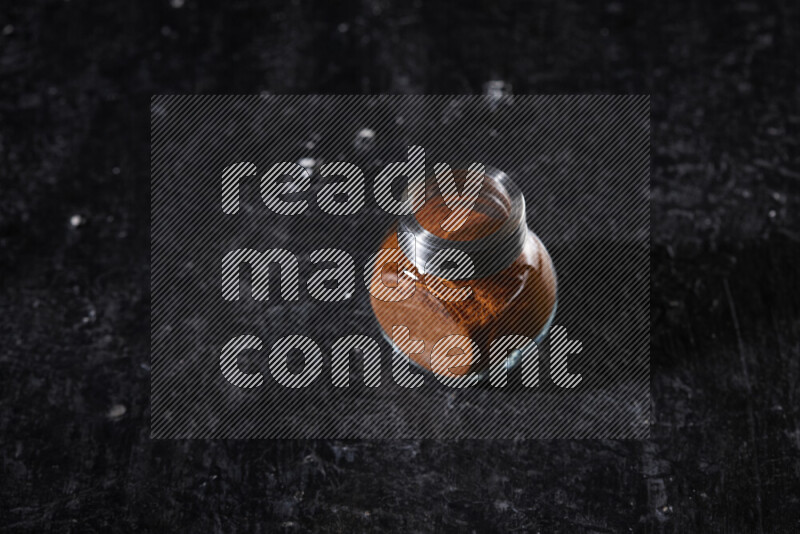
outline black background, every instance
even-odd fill
[[[687,531],[790,532],[800,527],[800,335],[797,262],[800,247],[798,137],[798,5],[794,2],[642,2],[429,3],[392,1],[260,3],[238,0],[217,4],[194,2],[92,2],[75,0],[4,3],[0,11],[0,448],[0,525],[14,531],[184,530],[189,531],[401,531],[683,532]],[[149,98],[158,93],[426,93],[479,94],[490,79],[506,80],[516,93],[648,93],[652,95],[652,382],[654,419],[650,441],[154,441],[149,438],[149,203]]]
[[[150,416],[151,438],[335,438],[348,439],[403,438],[644,438],[650,429],[649,200],[649,100],[642,96],[512,97],[492,101],[486,96],[389,95],[345,96],[266,95],[222,97],[159,96],[152,101],[150,260],[151,377]],[[390,162],[407,160],[409,145],[423,146],[429,171],[436,161],[486,161],[512,176],[526,202],[526,221],[546,245],[556,269],[559,287],[556,326],[565,328],[569,338],[581,340],[581,353],[569,355],[569,372],[581,374],[581,386],[573,390],[556,386],[551,379],[550,342],[539,343],[540,382],[537,388],[522,388],[521,369],[509,375],[509,386],[454,389],[431,379],[411,391],[392,380],[392,349],[374,316],[364,272],[397,217],[381,208],[375,200],[375,178]],[[243,248],[258,250],[282,248],[297,256],[299,279],[293,283],[284,268],[268,275],[273,290],[265,302],[248,297],[228,302],[220,293],[220,262],[227,252]],[[289,216],[279,215],[264,205],[258,178],[278,161],[299,161],[311,155],[316,162],[308,192],[291,195],[308,203],[304,212]],[[305,336],[322,350],[322,375],[307,387],[292,391],[274,384],[270,364],[278,338],[292,334]],[[341,302],[319,302],[304,287],[316,269],[307,254],[320,247],[344,249],[356,266],[351,297]],[[346,160],[364,171],[364,207],[346,216],[335,216],[320,210],[321,164]],[[380,388],[363,387],[363,357],[350,357],[350,388],[333,387],[330,362],[337,339],[354,333],[376,340],[384,378]],[[234,388],[220,371],[220,349],[243,333],[259,337],[265,350],[240,352],[237,365],[244,371],[268,376],[262,388]],[[236,161],[249,161],[258,169],[254,177],[239,179],[239,213],[233,217],[220,209],[220,173]],[[357,135],[367,125],[379,133],[369,147],[355,148]],[[287,301],[277,294],[278,283],[298,287],[298,300]],[[410,322],[412,335],[419,334],[407,301],[395,310]],[[289,355],[297,371],[303,368],[303,354]],[[253,269],[244,268],[243,285],[251,280]]]

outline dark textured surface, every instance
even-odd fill
[[[273,5],[236,0],[221,9],[193,2],[121,3],[72,1],[5,3],[0,10],[0,379],[0,524],[12,530],[84,532],[143,529],[200,531],[427,530],[581,532],[652,531],[792,532],[800,528],[800,301],[798,288],[800,169],[798,162],[798,8],[794,2],[657,3],[653,5],[540,3],[520,9],[498,2],[438,5],[380,0],[342,5],[326,2]],[[155,93],[361,92],[478,93],[489,79],[505,79],[517,93],[652,93],[652,336],[654,423],[650,442],[540,441],[465,442],[153,441],[149,439],[148,270],[149,96]]]

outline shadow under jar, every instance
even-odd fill
[[[434,373],[478,381],[488,375],[491,342],[505,336],[523,336],[539,344],[546,336],[556,310],[556,276],[551,258],[542,242],[527,226],[524,199],[517,185],[502,171],[487,168],[479,194],[466,221],[452,233],[443,229],[443,223],[453,213],[432,179],[427,182],[425,205],[415,213],[400,219],[383,240],[382,249],[394,249],[394,254],[378,255],[372,266],[370,296],[372,308],[383,332],[394,348],[421,368]],[[445,262],[429,262],[440,250],[460,250],[470,256],[474,269],[468,280],[450,276],[453,267]],[[380,288],[395,288],[402,284],[413,287],[413,292],[398,300],[383,299]],[[517,364],[527,347],[518,347],[505,355],[504,363],[508,369]],[[472,292],[464,300],[448,300],[447,296],[468,285]],[[463,192],[467,170],[453,170],[455,182]],[[442,360],[431,354],[450,357],[445,368],[436,364]]]

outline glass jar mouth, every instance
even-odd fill
[[[484,181],[479,196],[485,206],[503,211],[502,216],[505,220],[489,233],[474,239],[467,240],[447,238],[437,235],[421,224],[418,216],[419,212],[401,218],[398,229],[401,233],[410,234],[414,239],[399,239],[402,251],[420,273],[433,275],[448,280],[479,279],[504,270],[521,254],[527,233],[525,200],[518,187],[506,173],[496,168],[484,167]],[[447,254],[436,254],[444,250],[456,250],[467,254],[472,261],[473,269],[471,276],[453,275],[453,268],[448,265]]]

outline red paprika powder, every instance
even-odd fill
[[[374,262],[370,288],[372,309],[384,333],[392,341],[395,326],[406,326],[411,339],[421,341],[414,347],[423,349],[415,353],[395,341],[395,347],[424,369],[442,374],[431,362],[432,350],[446,336],[465,336],[474,344],[463,344],[455,350],[449,372],[454,375],[483,377],[488,369],[491,341],[507,335],[522,335],[538,343],[546,334],[556,310],[556,276],[551,258],[541,241],[528,227],[525,218],[525,201],[519,189],[505,173],[494,169],[486,169],[483,184],[466,221],[453,231],[444,230],[443,224],[453,212],[454,199],[443,197],[432,179],[427,184],[425,206],[396,224],[383,241],[381,249],[400,249],[403,254],[397,254],[398,261],[392,264],[379,260]],[[466,252],[473,264],[473,275],[466,279],[449,277],[447,269],[432,269],[428,261],[445,248]],[[413,294],[402,300],[389,301],[380,298],[382,285],[392,288],[412,281],[415,285]],[[465,287],[471,288],[471,294],[463,300],[446,299],[452,292]],[[455,170],[455,184],[463,189],[467,170]],[[414,238],[398,241],[398,233]]]

